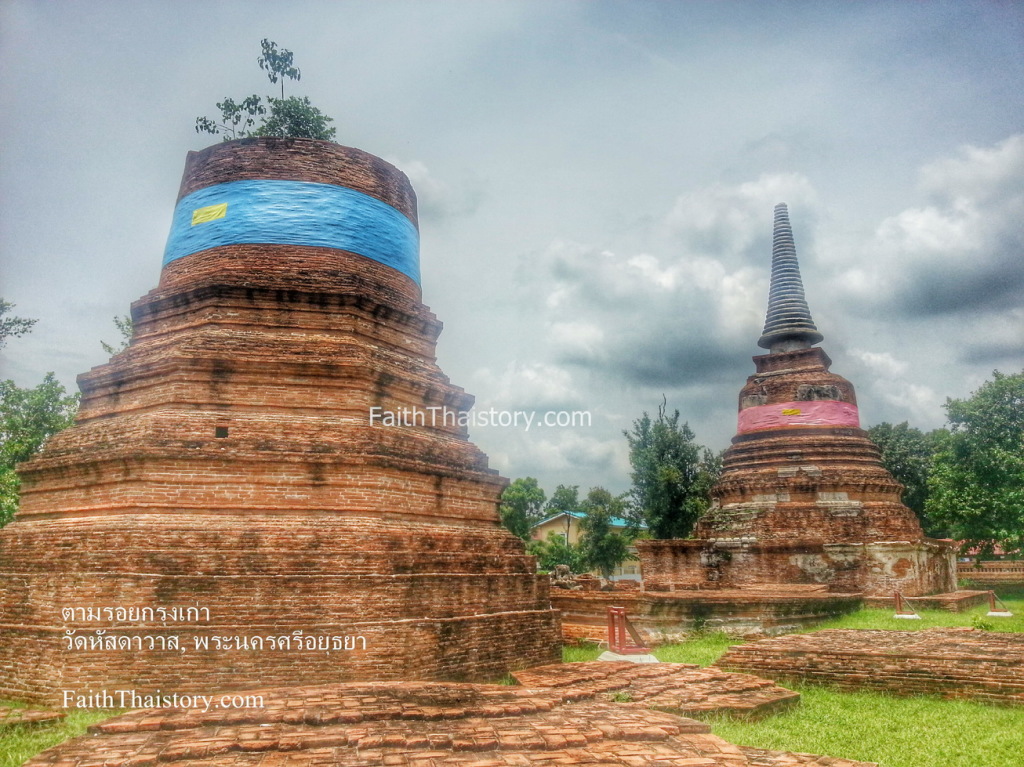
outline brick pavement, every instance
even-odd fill
[[[58,711],[23,708],[14,708],[0,705],[0,727],[19,724],[28,724],[51,723],[65,718],[66,714]]]
[[[680,692],[688,689],[690,710],[744,709],[739,699],[763,697],[772,687],[783,699],[794,695],[763,680],[681,664],[642,666],[625,663],[550,666],[519,674],[531,687],[424,682],[354,683],[245,692],[264,695],[263,708],[227,710],[148,710],[131,712],[92,727],[90,734],[46,751],[25,764],[29,767],[133,767],[174,763],[214,767],[350,765],[502,767],[516,765],[579,765],[641,767],[869,767],[868,763],[735,746],[711,734],[709,725],[655,708],[669,706],[681,711]],[[632,702],[618,701],[613,693],[627,690],[634,696]],[[703,695],[709,702],[702,709],[696,699]]]
[[[638,666],[632,663],[595,662],[550,665],[512,674],[525,687],[547,687],[566,690],[573,696],[597,696],[603,694],[617,694],[649,708],[685,715],[724,711],[739,715],[764,715],[798,703],[799,694],[775,685],[772,681],[747,674],[726,673],[716,669],[706,669],[695,665],[669,663]]]

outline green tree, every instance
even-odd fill
[[[0,525],[8,523],[16,510],[19,483],[15,470],[16,465],[27,460],[39,450],[47,439],[73,423],[78,405],[79,395],[69,395],[52,373],[47,373],[42,383],[33,388],[19,388],[10,380],[0,382]]]
[[[632,486],[630,493],[632,502],[629,513],[634,529],[645,523],[651,536],[658,539],[687,537],[699,517],[709,506],[709,493],[721,470],[721,458],[696,443],[694,434],[686,422],[679,424],[680,415],[678,409],[669,417],[664,401],[659,408],[657,420],[652,420],[646,411],[634,422],[633,431],[623,431],[629,443]]]
[[[581,509],[581,503],[579,497],[579,485],[569,486],[560,484],[556,488],[551,497],[547,502],[544,510],[550,515],[556,514],[563,511],[570,512],[579,512]]]
[[[337,130],[327,125],[334,120],[324,115],[312,105],[308,97],[300,98],[293,96],[286,99],[268,99],[270,106],[270,114],[264,122],[252,135],[259,136],[270,136],[332,140]]]
[[[937,431],[926,433],[904,422],[894,426],[886,421],[868,428],[868,437],[880,448],[882,464],[904,487],[902,502],[915,512],[927,534],[934,537],[944,537],[949,533],[941,526],[935,525],[926,515],[926,503],[928,496],[928,479],[932,464],[932,457],[940,437]]]
[[[585,566],[597,570],[607,579],[622,562],[636,558],[628,552],[629,538],[614,530],[613,518],[624,518],[627,507],[625,495],[615,496],[600,486],[591,489],[582,504],[584,516],[580,521],[581,535],[579,545]]]
[[[266,114],[266,108],[263,104],[260,96],[254,94],[237,103],[229,97],[216,104],[217,108],[221,110],[220,122],[207,117],[196,117],[196,132],[205,132],[215,135],[223,132],[225,141],[256,135],[251,129],[257,122],[257,118]]]
[[[13,469],[1,468],[0,473],[0,528],[11,521],[18,508],[20,485],[20,480]]]
[[[17,317],[4,317],[15,305],[0,298],[0,350],[5,346],[7,338],[19,337],[29,332],[36,321],[35,319],[28,319]]]
[[[276,42],[262,39],[262,52],[257,62],[272,84],[281,83],[281,97],[267,96],[265,106],[260,96],[254,94],[238,102],[228,97],[215,105],[221,110],[220,120],[204,117],[197,117],[195,130],[215,135],[224,133],[224,141],[251,136],[270,136],[332,140],[337,130],[327,124],[334,120],[322,114],[306,97],[300,98],[293,96],[285,98],[284,83],[286,79],[298,81],[302,74],[295,65],[292,51],[277,48]]]
[[[536,479],[531,477],[515,479],[502,493],[499,508],[502,524],[511,532],[524,540],[529,540],[533,526],[543,518],[543,509],[546,498],[544,491],[539,487]]]
[[[927,513],[936,523],[947,527],[952,537],[962,541],[966,548],[978,547],[984,553],[990,553],[998,546],[1008,553],[1021,553],[1024,549],[1024,372],[1008,375],[995,371],[991,379],[965,400],[947,399],[946,406],[949,431],[940,437],[928,483]]]
[[[584,572],[586,568],[579,545],[567,543],[564,535],[556,532],[550,531],[545,541],[533,540],[527,544],[527,553],[537,557],[539,570],[550,571],[560,564],[568,566],[571,572],[576,573]]]
[[[14,465],[26,460],[39,450],[45,440],[71,423],[77,410],[78,395],[68,396],[63,386],[56,381],[53,373],[48,373],[41,384],[33,388],[20,388],[11,380],[0,381],[0,526],[7,524],[17,509],[20,483]],[[15,306],[0,298],[0,349],[4,346],[8,338],[21,336],[29,332],[37,320],[17,317],[3,317]]]
[[[284,82],[285,78],[297,81],[301,79],[301,71],[294,66],[294,57],[291,51],[284,49],[278,50],[276,43],[265,38],[261,41],[262,53],[257,60],[258,65],[266,72],[271,83],[276,84],[280,79],[281,87],[281,99],[284,100]]]
[[[133,321],[128,314],[123,316],[115,316],[113,319],[114,324],[121,336],[121,343],[116,347],[103,341],[100,342],[103,349],[107,354],[112,355],[119,353],[128,347],[132,338],[134,328]]]

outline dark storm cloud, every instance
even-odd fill
[[[942,314],[997,312],[1021,305],[1024,294],[1024,260],[1020,255],[1024,250],[1024,242],[1017,238],[1017,242],[1008,244],[1006,248],[1015,247],[1014,255],[980,268],[967,262],[963,267],[921,271],[908,277],[908,286],[894,295],[891,301],[907,316],[932,316]]]
[[[921,172],[921,189],[929,197],[929,204],[908,209],[883,221],[865,250],[865,260],[848,271],[853,275],[851,295],[858,301],[867,300],[879,311],[909,318],[943,315],[981,315],[1020,306],[1024,293],[1024,227],[1024,134],[1018,134],[990,147],[963,147],[956,157],[928,164]]]
[[[639,333],[624,333],[607,341],[605,355],[600,359],[574,354],[572,350],[561,351],[556,358],[559,363],[581,366],[593,372],[636,385],[651,387],[684,387],[710,380],[721,381],[736,380],[735,373],[743,367],[738,362],[748,350],[741,344],[725,346],[702,336],[699,328],[693,328],[695,334],[691,336],[680,333],[677,328],[648,322]]]
[[[1018,336],[1016,342],[1009,341],[1005,343],[996,344],[989,341],[982,341],[962,349],[958,356],[961,361],[971,364],[981,364],[1008,371],[1014,371],[1024,368],[1024,338]],[[994,318],[994,322],[1016,322],[1018,328],[1024,327],[1019,316],[1015,318],[1011,315]]]

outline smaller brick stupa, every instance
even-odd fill
[[[693,540],[646,541],[640,546],[645,586],[655,590],[697,589],[776,588],[783,591],[801,587],[829,592],[891,597],[896,590],[909,597],[955,590],[954,544],[926,538],[914,513],[900,501],[903,488],[882,465],[879,451],[861,428],[853,384],[830,371],[831,359],[817,344],[824,338],[812,320],[805,297],[786,204],[775,207],[771,284],[765,327],[757,344],[769,352],[752,358],[757,368],[739,394],[738,432],[725,454],[723,472],[712,494],[712,507],[698,522]]]

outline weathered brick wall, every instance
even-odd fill
[[[331,184],[355,190],[376,198],[394,207],[415,222],[417,213],[415,194],[405,175],[391,164],[378,157],[358,149],[329,142],[297,138],[251,138],[217,144],[200,151],[188,153],[178,199],[205,187],[232,181],[270,178]]]
[[[825,630],[809,634],[780,637],[732,647],[716,664],[719,668],[759,674],[774,679],[803,680],[833,685],[847,689],[879,689],[898,694],[931,693],[953,698],[968,697],[988,701],[1024,705],[1024,635],[981,631],[972,629],[931,629],[920,631]]]
[[[1013,561],[998,561],[984,562],[977,565],[970,563],[958,565],[958,577],[975,584],[992,586],[1024,584],[1024,561],[1019,560]]]
[[[437,367],[433,348],[442,325],[419,300],[419,288],[412,279],[371,259],[331,248],[245,244],[213,247],[169,262],[158,287],[134,305],[135,334],[128,349],[78,379],[84,396],[77,424],[51,440],[42,454],[20,467],[23,484],[22,510],[0,536],[0,695],[55,704],[68,687],[124,685],[184,690],[366,678],[492,678],[512,668],[559,659],[558,615],[521,542],[498,524],[497,499],[505,483],[459,425],[441,421],[389,428],[370,422],[371,407],[468,410],[474,401]],[[181,193],[229,180],[267,177],[349,185],[397,208],[415,222],[415,198],[403,174],[377,158],[326,142],[249,140],[218,145],[190,156]],[[65,608],[172,608],[192,605],[210,609],[209,622],[179,626],[130,621],[68,621]],[[362,636],[366,647],[262,652],[243,646],[206,650],[194,638],[293,636]],[[175,635],[185,651],[159,649]]]
[[[748,538],[711,542],[694,540],[650,540],[637,542],[642,577],[647,590],[656,592],[692,589],[728,589],[767,585],[798,585],[821,586],[832,592],[891,596],[895,590],[910,596],[948,591],[955,567],[953,545],[945,541],[924,540],[914,543],[823,544],[812,540],[760,544]]]

